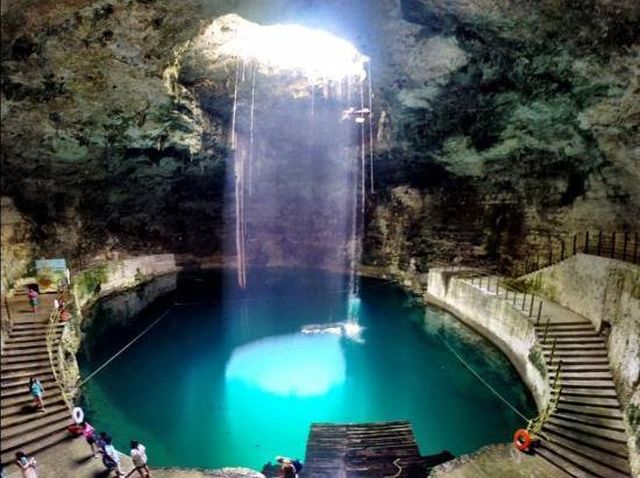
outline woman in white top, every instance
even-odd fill
[[[145,478],[150,478],[151,476],[150,470],[147,464],[147,460],[146,449],[144,445],[135,440],[131,440],[131,457],[133,462],[134,468],[127,476],[129,476],[134,471],[138,471],[140,477]]]

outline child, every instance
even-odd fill
[[[31,377],[29,383],[30,394],[34,397],[34,401],[35,405],[39,408],[41,412],[45,412],[45,409],[43,399],[44,389],[40,381],[35,377]]]
[[[96,446],[95,428],[91,426],[87,421],[81,421],[80,425],[82,429],[82,434],[85,438],[91,449],[92,454],[94,458],[98,456],[99,449],[97,445]]]
[[[23,478],[38,478],[38,474],[36,468],[36,460],[32,457],[28,457],[23,451],[17,451],[15,457],[16,455],[16,464],[21,470]]]
[[[131,456],[134,466],[134,470],[131,471],[128,476],[134,471],[138,471],[139,475],[143,478],[151,478],[150,470],[147,464],[147,459],[146,450],[145,446],[141,444],[135,440],[131,440]]]

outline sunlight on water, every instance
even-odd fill
[[[345,361],[339,337],[331,334],[307,335],[301,333],[265,338],[235,349],[227,364],[225,376],[227,385],[233,385],[233,381],[241,381],[251,387],[257,387],[265,391],[278,395],[303,397],[323,395],[333,387],[342,384],[345,379]]]

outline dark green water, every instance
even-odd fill
[[[442,343],[441,336],[498,391],[527,415],[535,413],[532,399],[509,362],[496,348],[443,311],[422,307],[396,287],[374,280],[363,279],[361,289],[362,306],[360,323],[364,328],[360,342],[332,334],[302,335],[302,326],[344,320],[345,309],[344,277],[322,273],[270,271],[249,277],[251,289],[247,295],[223,288],[220,273],[180,279],[178,289],[128,321],[106,327],[108,303],[98,309],[88,330],[80,366],[85,377],[164,312],[174,302],[199,304],[173,307],[164,319],[87,384],[85,406],[89,421],[99,430],[111,433],[120,449],[128,452],[128,442],[132,437],[146,444],[153,466],[207,467],[246,466],[260,469],[277,454],[303,457],[310,422],[358,422],[410,419],[423,455],[446,449],[458,455],[491,443],[509,441],[522,420],[490,392]]]

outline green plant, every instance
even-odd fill
[[[530,349],[528,356],[529,360],[540,373],[544,378],[548,374],[545,360],[539,347],[535,346]]]
[[[82,296],[86,296],[100,293],[102,284],[107,281],[108,273],[108,267],[105,265],[98,265],[84,271],[75,277],[75,285],[77,293]]]

